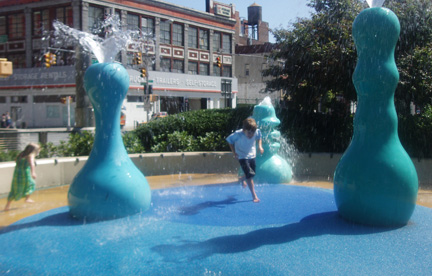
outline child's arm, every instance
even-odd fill
[[[233,144],[229,144],[231,151],[233,152],[234,158],[238,159],[238,156],[235,151],[235,146]]]
[[[262,146],[262,139],[259,139],[258,141],[258,145],[261,155],[264,153],[264,150]]]
[[[34,155],[30,154],[32,155],[30,155],[26,157],[30,165],[31,173],[32,178],[35,179],[36,179],[37,175],[36,176],[35,164]]]

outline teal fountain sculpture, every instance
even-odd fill
[[[289,183],[292,179],[292,169],[288,162],[277,153],[281,147],[280,143],[281,135],[279,131],[274,129],[280,125],[280,120],[276,117],[274,108],[269,97],[266,97],[260,104],[255,106],[252,115],[262,133],[263,138],[262,140],[262,144],[264,151],[263,155],[257,154],[256,161],[256,175],[253,180],[257,183]]]
[[[71,215],[77,219],[90,220],[104,220],[124,217],[149,210],[151,202],[151,190],[145,177],[128,156],[122,140],[120,129],[120,118],[121,106],[129,87],[129,76],[125,68],[120,64],[113,62],[114,58],[121,49],[130,43],[129,37],[123,33],[113,33],[109,38],[99,42],[97,37],[93,37],[89,34],[75,30],[63,25],[56,25],[57,29],[76,38],[82,46],[92,51],[100,63],[94,64],[87,69],[84,76],[84,87],[94,108],[96,129],[94,144],[90,155],[84,166],[74,178],[68,193],[68,202]],[[111,30],[115,31],[119,29],[111,22]]]
[[[398,125],[397,116],[394,104],[394,93],[399,80],[399,76],[394,57],[395,46],[400,32],[400,26],[397,16],[390,10],[385,7],[373,7],[364,10],[358,15],[353,24],[353,35],[358,54],[358,61],[353,77],[353,82],[357,91],[358,105],[354,120],[354,133],[350,144],[337,166],[334,177],[334,192],[336,204],[340,215],[346,219],[357,223],[378,226],[399,226],[407,224],[415,208],[418,189],[418,176],[411,159],[400,143],[397,129]]]

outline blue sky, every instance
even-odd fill
[[[236,10],[240,12],[240,16],[247,18],[247,7],[255,3],[262,6],[262,20],[269,23],[269,27],[273,29],[276,28],[288,28],[290,22],[294,22],[297,17],[309,17],[311,10],[306,5],[309,0],[280,0],[278,1],[272,0],[219,0],[217,2],[229,4],[231,3],[235,5]],[[163,0],[163,1],[195,9],[201,11],[205,11],[205,6],[206,0]],[[273,36],[270,36],[270,41],[274,42]]]

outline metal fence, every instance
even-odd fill
[[[14,129],[0,130],[0,150],[17,150],[22,151],[30,142],[34,142],[45,143],[50,142],[55,145],[59,145],[61,141],[67,141],[71,132],[66,130],[65,128],[60,128],[58,129]]]

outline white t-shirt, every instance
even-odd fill
[[[262,135],[260,130],[258,129],[256,130],[254,135],[250,139],[244,134],[243,129],[241,129],[236,131],[227,137],[226,140],[228,143],[234,145],[235,151],[238,156],[239,159],[252,159],[256,157],[256,141],[261,139]]]

